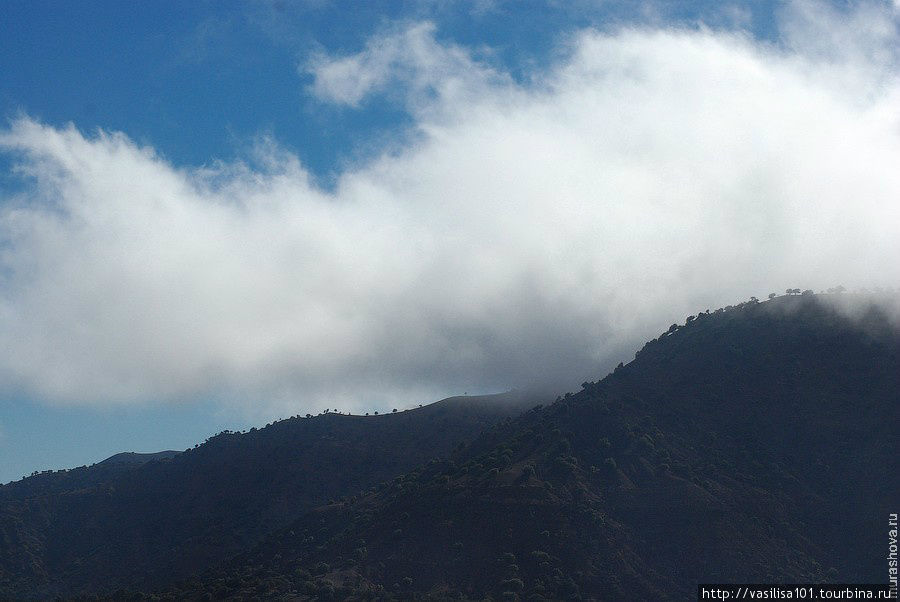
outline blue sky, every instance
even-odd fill
[[[73,122],[84,132],[99,128],[126,132],[133,140],[151,145],[176,164],[199,165],[240,155],[250,140],[261,132],[271,132],[325,182],[346,161],[356,160],[372,147],[371,139],[390,135],[392,129],[409,122],[407,115],[384,102],[372,102],[362,111],[331,110],[303,90],[312,81],[301,66],[316,53],[347,53],[359,50],[373,33],[408,21],[433,20],[438,24],[437,37],[471,47],[490,47],[492,58],[518,77],[527,79],[536,67],[554,61],[563,37],[583,27],[613,28],[621,24],[659,20],[692,26],[701,21],[719,27],[733,19],[718,1],[669,0],[637,10],[632,2],[366,2],[362,3],[300,2],[163,2],[131,4],[116,2],[71,3],[16,1],[4,2],[0,62],[4,75],[0,96],[0,107],[7,118],[22,111],[51,125]],[[759,37],[775,37],[774,10],[780,3],[765,0],[744,4],[750,19],[745,25]]]
[[[897,285],[897,87],[897,9],[889,2],[754,1],[398,2],[6,2],[0,8],[0,262],[0,334],[7,342],[0,358],[0,483],[37,470],[90,464],[122,450],[184,449],[223,429],[249,428],[279,417],[336,407],[356,411],[404,407],[445,396],[545,383],[564,391],[624,360],[648,337],[692,312],[789,287]]]

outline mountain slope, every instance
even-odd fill
[[[0,597],[46,597],[91,592],[160,587],[180,576],[193,574],[255,544],[262,536],[291,522],[309,509],[336,497],[354,494],[434,458],[446,455],[456,446],[496,422],[536,403],[528,395],[512,393],[493,396],[452,398],[417,409],[387,415],[366,417],[331,414],[286,420],[246,433],[223,432],[193,450],[145,462],[104,462],[88,468],[42,474],[0,487]]]
[[[832,306],[835,299],[795,296],[703,314],[644,346],[633,362],[580,392],[493,428],[447,461],[430,463],[366,495],[318,508],[230,563],[167,591],[174,598],[314,597],[321,599],[355,596],[533,599],[690,599],[698,582],[883,582],[886,516],[898,503],[896,427],[900,397],[900,333],[876,306],[859,307],[853,321]]]

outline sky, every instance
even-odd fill
[[[900,286],[900,70],[898,66],[900,8],[891,2],[803,0],[732,2],[697,0],[456,1],[339,3],[326,0],[229,2],[71,3],[8,0],[0,5],[0,356],[0,483],[40,470],[87,465],[119,452],[184,449],[221,430],[250,428],[278,418],[335,408],[356,413],[407,407],[449,396],[538,386],[561,393],[600,377],[670,325],[691,314],[794,288]]]

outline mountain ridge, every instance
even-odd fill
[[[431,458],[444,455],[482,429],[532,403],[526,392],[511,392],[506,394],[452,398],[410,410],[368,417],[330,413],[308,418],[295,417],[242,433],[223,431],[197,447],[166,458],[157,456],[145,462],[106,461],[89,467],[41,474],[0,487],[0,597],[72,595],[108,591],[119,587],[144,588],[162,585],[175,576],[197,572],[232,555],[307,510],[330,499],[355,492],[402,473]]]
[[[246,433],[223,432],[196,448],[171,457],[139,463],[103,462],[90,470],[39,476],[0,487],[0,598],[95,596],[177,599],[575,599],[580,598],[677,600],[695,596],[697,582],[781,582],[878,581],[884,569],[879,547],[887,512],[900,496],[896,486],[897,444],[892,428],[900,417],[900,338],[895,297],[792,295],[761,303],[755,300],[691,317],[652,340],[605,378],[583,383],[581,391],[539,400],[520,392],[497,396],[451,398],[409,411],[365,417],[333,413],[278,422]]]
[[[165,450],[157,452],[121,452],[113,455],[97,463],[98,464],[111,464],[115,463],[138,464],[142,464],[146,462],[157,460],[167,460],[183,452],[172,450]]]
[[[879,306],[864,307],[853,321],[827,299],[799,295],[764,303],[752,302],[693,318],[646,344],[633,361],[598,382],[586,382],[582,390],[495,426],[445,461],[428,464],[359,498],[346,499],[315,510],[217,570],[165,591],[169,596],[191,598],[209,592],[217,598],[406,599],[437,598],[566,599],[576,598],[677,600],[694,597],[698,582],[878,582],[883,579],[882,537],[888,511],[900,496],[895,482],[897,445],[891,430],[900,415],[900,333]]]

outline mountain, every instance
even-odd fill
[[[633,361],[598,382],[585,382],[581,391],[497,425],[444,460],[434,460],[365,492],[315,508],[236,558],[160,592],[169,599],[418,599],[539,599],[692,600],[700,582],[885,582],[888,511],[896,512],[900,386],[900,333],[896,323],[870,297],[795,295],[700,314],[645,345]]]
[[[93,466],[64,471],[49,471],[0,487],[0,598],[43,598],[127,589],[150,589],[170,584],[173,579],[195,574],[255,545],[266,535],[292,522],[309,510],[332,499],[357,494],[435,458],[443,457],[493,424],[537,403],[528,393],[510,393],[492,396],[451,398],[421,408],[379,416],[352,416],[332,413],[306,418],[295,417],[244,433],[226,431],[183,453],[119,454]]]

